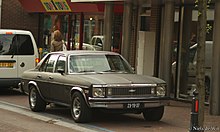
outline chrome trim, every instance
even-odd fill
[[[118,101],[127,101],[125,100],[134,101],[138,101],[136,100],[145,101],[159,101],[164,100],[168,100],[171,98],[164,96],[166,97],[160,97],[154,96],[156,97],[131,97],[117,98],[99,98],[89,97],[88,99],[89,103],[91,101],[95,101],[93,102],[98,101],[96,102],[100,101],[102,102],[109,101],[107,102]]]
[[[144,103],[144,108],[149,108],[162,106],[167,105],[169,104],[169,100],[160,100],[154,101],[156,100],[148,101],[133,101],[127,100],[127,101],[111,102],[90,102],[90,107],[95,108],[101,108],[116,109],[124,109],[124,104],[129,103]]]
[[[33,85],[36,87],[36,89],[37,89],[40,95],[43,100],[47,100],[43,97],[43,95],[41,94],[39,87],[38,87],[37,83],[33,81],[30,81],[28,82],[28,90],[29,90],[28,92],[30,91],[30,85],[32,84]],[[28,93],[28,94],[30,94]]]
[[[85,100],[85,101],[89,107],[89,103],[85,94],[82,88],[80,87],[72,87],[70,91],[70,97],[71,99],[69,100],[72,100],[72,95],[71,95],[73,90],[79,91],[83,96]],[[88,88],[87,90],[89,90]]]
[[[157,87],[158,85],[162,85],[160,84],[153,83],[151,84],[107,84],[93,85],[93,87],[108,87],[106,88],[111,87],[123,87],[121,88],[126,87]]]

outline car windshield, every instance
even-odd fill
[[[133,72],[129,64],[125,61],[118,55],[103,55],[99,54],[101,55],[71,55],[69,59],[69,73],[85,73],[89,72],[102,73],[112,72],[121,73],[131,73]]]

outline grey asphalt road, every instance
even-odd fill
[[[28,104],[27,96],[12,92],[13,93],[0,93],[0,113],[1,117],[0,122],[0,131],[7,132],[33,132],[41,130],[41,131],[48,132],[52,131],[54,132],[62,130],[63,132],[74,131],[81,131],[85,132],[90,131],[115,132],[178,132],[186,132],[189,130],[190,118],[191,104],[178,101],[171,101],[170,105],[165,107],[165,112],[163,117],[161,121],[157,122],[145,122],[142,115],[129,114],[119,115],[102,113],[98,113],[93,117],[95,117],[92,122],[84,124],[78,124],[73,121],[70,114],[70,110],[66,108],[48,108],[45,112],[37,113],[30,111]],[[208,112],[208,107],[206,107],[205,112],[205,123],[204,128],[210,131],[220,131],[220,116],[210,116]]]

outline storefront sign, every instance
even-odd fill
[[[41,0],[41,4],[42,3],[44,7],[47,12],[70,12],[71,10],[67,2],[65,1],[67,0]]]

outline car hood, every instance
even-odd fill
[[[150,84],[165,83],[165,81],[161,80],[161,79],[144,75],[130,74],[85,74],[87,75],[83,74],[85,75],[78,75],[77,78],[78,79],[82,81],[84,81],[90,84]]]

